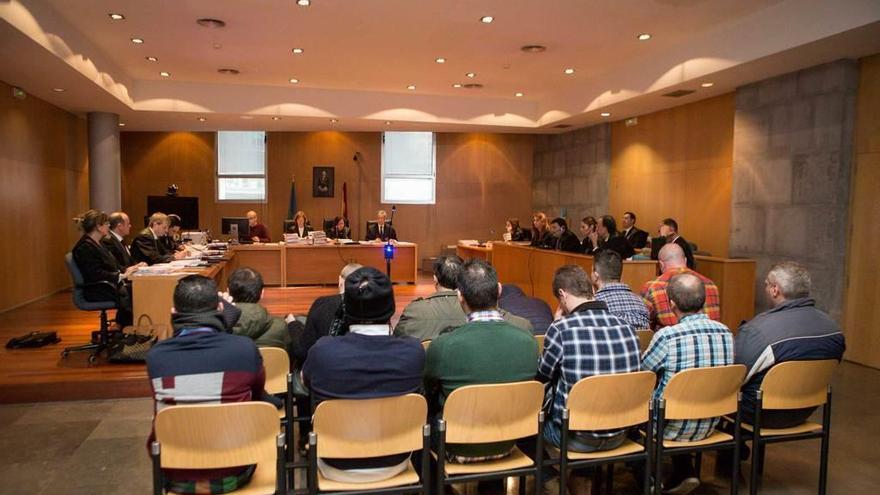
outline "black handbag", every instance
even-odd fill
[[[47,332],[38,332],[34,331],[19,337],[12,338],[7,342],[5,347],[9,349],[34,348],[42,347],[51,344],[55,344],[61,342],[61,339],[57,336],[57,332],[53,331]]]

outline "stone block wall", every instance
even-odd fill
[[[533,171],[533,206],[536,211],[543,211],[551,218],[559,216],[563,209],[568,220],[576,233],[581,217],[588,215],[598,216],[607,212],[610,177],[610,124],[601,124],[591,127],[554,135],[538,135],[535,147]],[[525,226],[531,219],[521,219],[521,223]]]
[[[847,248],[847,226],[856,92],[858,84],[858,64],[852,60],[840,60],[744,86],[737,90],[734,135],[733,180],[730,255],[757,259],[756,312],[768,308],[762,284],[768,267],[779,261],[794,260],[805,264],[812,274],[813,293],[818,305],[840,322],[845,279],[845,259]]]

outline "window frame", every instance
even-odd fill
[[[380,152],[380,199],[382,204],[402,204],[425,205],[435,205],[437,200],[437,133],[430,131],[386,131],[381,133]],[[415,132],[430,132],[431,136],[431,170],[430,174],[403,174],[399,173],[391,174],[386,174],[385,161],[385,137],[388,132],[400,133]],[[431,179],[431,197],[429,201],[420,200],[416,201],[387,199],[386,196],[385,186],[386,178],[395,179]]]
[[[257,131],[219,130],[215,132],[215,144],[214,148],[215,162],[215,203],[234,204],[268,204],[268,183],[269,179],[268,168],[268,131]],[[263,162],[263,174],[221,174],[220,169],[220,157],[219,153],[220,135],[221,132],[262,132],[264,145]],[[220,185],[221,179],[263,179],[263,199],[222,199],[220,196]]]

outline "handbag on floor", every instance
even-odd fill
[[[144,362],[147,354],[163,333],[163,325],[154,325],[150,317],[143,313],[138,319],[136,325],[123,328],[121,333],[111,341],[108,350],[108,359],[112,362]]]

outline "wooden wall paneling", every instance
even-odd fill
[[[0,311],[4,311],[70,286],[72,282],[63,262],[64,254],[69,251],[81,234],[71,219],[88,208],[87,136],[85,120],[30,95],[24,101],[11,97],[11,86],[0,81],[0,161],[0,207],[8,220],[8,228],[15,233],[16,241],[0,244],[0,262],[5,283],[0,288]]]
[[[655,236],[660,221],[666,217],[674,217],[679,223],[682,235],[689,240],[698,244],[699,249],[721,257],[727,257],[731,208],[734,97],[732,93],[638,117],[638,126],[626,127],[623,121],[613,123],[611,133],[611,167],[609,191],[609,211],[620,221],[624,211],[633,210],[638,216],[637,225]]]
[[[880,194],[880,54],[860,60],[860,80],[856,106],[857,110],[855,133],[856,137],[854,164],[851,192],[847,265],[847,282],[844,300],[843,328],[847,339],[846,359],[880,369],[880,274],[880,265],[877,261],[876,249],[880,242],[880,202],[878,198]]]

